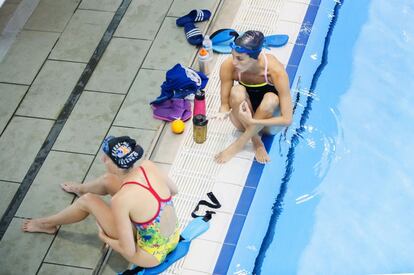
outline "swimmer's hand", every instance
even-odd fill
[[[209,117],[209,119],[216,119],[221,120],[219,121],[226,120],[228,118],[231,111],[232,110],[225,112],[219,112]]]
[[[96,222],[96,224],[98,228],[98,235],[101,240],[106,243],[107,243],[107,242],[109,238],[103,230],[101,226]]]
[[[239,109],[239,117],[242,123],[246,124],[244,125],[249,125],[253,124],[253,120],[252,113],[246,101],[244,101],[240,104]]]

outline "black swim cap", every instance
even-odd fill
[[[109,136],[104,140],[102,149],[111,159],[119,168],[126,169],[131,168],[135,162],[141,158],[144,152],[142,147],[137,144],[136,145],[136,141],[128,136],[124,136],[118,137]]]
[[[244,51],[252,58],[257,59],[263,47],[264,41],[264,36],[262,32],[258,31],[248,30],[250,31],[247,31],[242,35],[236,38],[235,43],[235,45],[239,46],[248,50],[249,51]]]

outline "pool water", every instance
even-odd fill
[[[321,2],[310,36],[292,87],[292,92],[295,103],[294,123],[285,133],[275,138],[270,152],[272,161],[264,170],[229,269],[228,274],[326,274],[369,274],[414,272],[414,223],[412,218],[414,211],[414,115],[414,66],[414,24],[410,23],[414,15],[414,1],[395,1],[377,0],[343,1],[326,0]],[[334,9],[338,13],[333,24]]]

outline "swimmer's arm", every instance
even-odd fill
[[[220,92],[221,98],[220,112],[226,112],[230,111],[230,103],[229,105],[231,88],[233,87],[233,72],[234,68],[232,62],[232,57],[227,58],[222,64],[220,68],[220,74],[221,88]]]
[[[171,196],[176,196],[174,195],[178,194],[178,188],[176,184],[174,183],[172,179],[167,176],[166,177],[166,182],[170,190],[171,194]]]
[[[129,208],[124,204],[125,198],[119,197],[113,197],[111,203],[111,207],[118,236],[118,239],[114,239],[108,236],[104,240],[110,247],[116,251],[121,254],[124,258],[129,259],[135,255],[136,251],[136,246],[131,225],[129,214]]]

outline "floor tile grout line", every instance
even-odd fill
[[[53,265],[57,266],[70,267],[78,269],[91,270],[92,272],[93,268],[85,267],[70,265],[57,263],[45,261],[41,264],[46,264]]]
[[[1,241],[7,229],[30,187],[52,147],[79,98],[85,86],[92,74],[110,41],[125,12],[131,1],[132,0],[123,0],[117,11],[109,24],[100,41],[81,76],[64,106],[56,121],[49,132],[47,137],[20,185],[13,198],[2,217],[0,221],[0,241]],[[5,128],[6,129],[11,120],[10,119]],[[47,60],[46,58],[41,67],[42,67]],[[24,98],[23,97],[19,104],[20,105]],[[57,39],[54,45],[55,46],[58,40]],[[37,73],[38,76],[40,70]]]
[[[6,180],[5,180],[0,178],[0,181],[14,184],[19,184],[20,186],[21,182],[14,181]]]
[[[32,119],[46,120],[49,121],[55,121],[57,120],[53,118],[41,117],[27,115],[17,114],[16,114],[12,117],[18,117]]]
[[[96,154],[90,153],[80,152],[64,150],[54,149],[52,147],[51,152],[56,152],[69,154],[80,155],[91,156],[96,157]]]
[[[117,124],[112,124],[112,127],[122,128],[133,129],[148,131],[158,132],[156,131],[159,129],[153,128],[147,128],[139,127],[129,126]]]
[[[10,82],[0,81],[0,84],[14,85],[19,86],[24,86],[28,88],[31,86],[28,84],[16,83]]]
[[[122,39],[130,40],[139,41],[152,41],[155,39],[150,39],[140,38],[134,37],[120,36],[114,35],[113,38]]]
[[[101,91],[89,89],[84,89],[84,92],[89,93],[93,93],[106,94],[117,95],[126,97],[126,94],[122,93],[113,92],[109,91]]]
[[[73,63],[78,64],[82,64],[87,65],[88,63],[89,62],[85,62],[73,60],[58,59],[56,58],[50,58],[50,56],[46,59],[49,61],[62,62]]]

